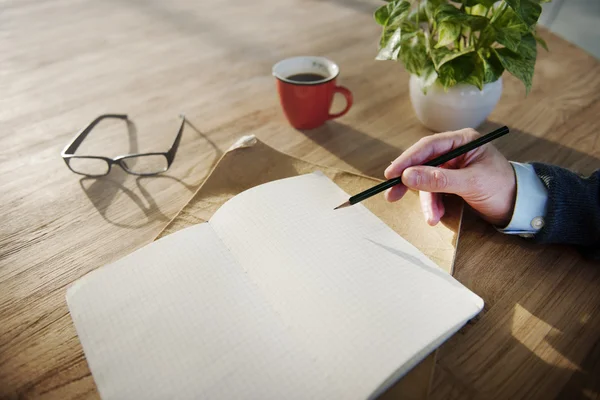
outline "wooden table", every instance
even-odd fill
[[[315,162],[381,178],[386,164],[421,137],[431,134],[416,121],[407,93],[407,75],[398,64],[374,61],[379,31],[371,16],[378,0],[202,1],[49,1],[3,1],[0,6],[0,216],[0,398],[98,398],[65,302],[65,288],[77,278],[150,242],[194,193],[222,152],[242,135],[252,134],[281,151]],[[479,321],[463,330],[441,348],[430,398],[538,399],[600,397],[600,269],[564,246],[534,246],[517,237],[504,236],[467,212],[456,262],[456,277],[486,300],[486,309]],[[513,133],[497,142],[509,159],[547,161],[588,173],[599,166],[600,63],[580,49],[544,31],[551,53],[540,52],[532,91],[527,98],[521,83],[506,75],[503,98],[482,131],[499,124],[508,124]],[[287,124],[279,108],[270,71],[277,59],[300,54],[325,55],[341,65],[341,82],[354,92],[355,105],[347,116],[309,133],[297,132]],[[162,177],[134,178],[116,168],[106,179],[83,179],[69,171],[58,154],[76,131],[103,112],[128,113],[135,123],[128,131],[123,124],[102,124],[81,148],[111,156],[128,152],[167,149],[176,132],[179,112],[185,113],[195,128],[187,127],[173,167]]]

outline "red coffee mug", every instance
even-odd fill
[[[333,62],[323,57],[309,56],[286,58],[273,66],[272,73],[277,79],[277,88],[284,113],[291,125],[298,129],[312,129],[323,125],[327,120],[340,117],[347,113],[353,102],[352,93],[347,88],[336,85],[336,80],[339,73],[339,67]],[[342,93],[346,99],[346,106],[344,110],[338,113],[330,114],[330,109],[335,93]]]

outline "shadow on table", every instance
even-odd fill
[[[188,119],[185,120],[187,126],[188,126],[194,130],[198,136],[199,136],[208,143],[210,147],[214,150],[215,154],[213,157],[213,161],[210,166],[210,170],[214,166],[223,153],[217,145],[206,135],[201,131]]]
[[[338,157],[365,175],[384,180],[383,172],[389,163],[401,154],[403,150],[384,142],[350,126],[334,121],[329,121],[324,125],[315,129],[301,131],[306,137]],[[560,144],[511,127],[510,133],[496,140],[494,144],[508,159],[521,162],[536,161],[555,164],[567,168],[571,168],[577,172],[587,174],[592,172],[600,166],[600,159]],[[477,129],[482,133],[490,132],[503,125],[491,121],[487,121]]]
[[[135,189],[126,187],[125,182],[133,177],[116,165],[107,176],[98,178],[84,177],[80,179],[80,186],[99,213],[106,221],[116,226],[134,229],[155,221],[161,221],[166,222],[170,220],[160,209],[149,190],[145,187],[145,183],[154,180],[170,180],[185,187],[189,191],[193,193],[201,185],[202,179],[193,184],[189,184],[171,175],[165,173],[153,176],[135,176]],[[117,209],[114,217],[109,216],[108,210],[115,201],[120,192],[126,195],[138,208],[143,214],[145,218],[133,218],[129,213],[119,214]],[[214,143],[187,119],[185,123],[203,139],[207,142],[214,152],[212,163],[206,171],[210,171],[223,153]],[[138,153],[137,129],[133,121],[127,121],[127,132],[129,140],[128,153]]]
[[[438,359],[439,368],[431,392],[431,399],[446,399],[449,392],[456,393],[454,398],[491,399],[523,398],[532,399],[556,399],[597,398],[600,394],[600,324],[600,264],[584,260],[574,249],[567,246],[538,245],[517,237],[500,234],[492,227],[484,223],[471,212],[466,211],[455,267],[455,277],[483,298],[486,304],[484,312],[441,347]]]
[[[352,127],[335,121],[329,121],[324,125],[315,129],[301,131],[307,138],[324,148],[365,175],[380,179],[384,179],[383,172],[390,162],[396,158],[403,151],[397,148]]]
[[[88,177],[84,177],[80,179],[80,186],[84,192],[103,218],[108,222],[117,226],[129,228],[133,228],[145,225],[152,219],[165,220],[169,219],[160,211],[151,195],[144,189],[139,180],[137,182],[142,195],[142,198],[132,190],[124,186],[124,182],[131,176],[125,172],[117,165],[113,165],[108,176],[98,178]],[[109,218],[107,211],[116,198],[119,192],[121,192],[128,196],[139,208],[145,215],[147,219],[138,224],[127,223]],[[133,121],[127,120],[128,149],[128,153],[135,153],[139,152],[137,128]],[[123,221],[127,220],[128,215],[123,215]]]
[[[568,246],[535,244],[518,237],[503,235],[479,219],[467,206],[457,255],[455,277],[485,299],[486,309],[478,319],[442,347],[438,361],[443,371],[436,376],[431,399],[443,399],[451,391],[472,398],[500,399],[508,398],[547,399],[550,394],[559,399],[592,398],[600,397],[600,313],[600,265],[584,259],[575,249]],[[594,156],[510,127],[510,133],[493,143],[510,160],[525,162],[538,161],[561,166],[583,174],[588,174],[600,167],[600,160]],[[488,121],[477,129],[483,133],[491,131],[502,125]],[[449,385],[442,376],[454,377]],[[490,260],[496,260],[491,268]]]
[[[509,125],[510,133],[494,141],[494,145],[510,160],[521,162],[531,162],[535,161],[548,163],[571,169],[582,174],[589,174],[600,167],[600,159],[590,155],[557,143],[514,128]],[[490,132],[504,125],[491,121],[487,121],[478,128],[478,132],[485,133]]]

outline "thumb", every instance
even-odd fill
[[[424,166],[416,166],[405,169],[402,174],[402,183],[410,189],[428,192],[439,193],[448,193],[460,195],[465,189],[468,183],[469,177],[469,172],[462,170],[447,169]]]

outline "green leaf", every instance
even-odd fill
[[[499,79],[502,75],[504,71],[504,67],[502,65],[495,52],[488,50],[482,50],[478,52],[478,54],[482,61],[484,70],[484,84],[494,82]]]
[[[469,12],[469,14],[474,15],[485,17],[487,13],[489,7],[479,4],[472,6]]]
[[[460,82],[464,82],[472,73],[474,69],[474,64],[472,59],[472,55],[467,54],[454,59],[441,66],[438,71],[438,80],[446,90]]]
[[[423,7],[417,8],[411,10],[407,18],[408,20],[409,21],[416,24],[418,19],[419,22],[425,22],[427,21],[427,17],[425,11],[426,10]]]
[[[420,6],[424,8],[426,17],[429,21],[433,21],[435,18],[435,14],[437,9],[443,4],[445,4],[446,0],[421,0],[420,2]]]
[[[375,59],[382,60],[397,60],[401,37],[401,33],[411,30],[409,24],[406,20],[410,9],[410,4],[406,1],[394,0],[381,7],[375,12],[374,16],[377,23],[383,26],[379,44],[379,52]]]
[[[464,55],[475,51],[473,48],[467,48],[460,51],[458,50],[451,50],[445,47],[433,50],[431,55],[435,66],[438,71],[444,64]]]
[[[475,15],[468,14],[462,11],[450,4],[442,4],[437,9],[435,13],[435,19],[438,24],[445,22],[456,23],[471,28],[471,30],[476,31],[484,29],[488,24],[489,20],[487,18]]]
[[[401,28],[397,28],[390,37],[386,39],[379,51],[378,55],[376,56],[376,60],[397,60],[401,45]]]
[[[514,10],[508,8],[496,19],[491,23],[495,30],[496,41],[513,51],[517,51],[522,35],[528,32],[528,29]]]
[[[541,6],[538,1],[534,0],[505,0],[505,1],[525,24],[529,30],[534,28],[538,20],[541,13]]]
[[[418,32],[407,38],[403,37],[401,43],[399,55],[399,58],[408,72],[420,76],[428,61],[428,58],[426,49],[425,38],[423,32]]]
[[[496,29],[495,29],[490,25],[485,28],[485,29],[481,31],[479,38],[477,42],[477,47],[480,48],[487,48],[491,46],[496,40]]]
[[[463,13],[460,9],[450,4],[441,4],[435,11],[434,17],[438,23],[447,21],[454,22],[458,22],[461,17]]]
[[[503,67],[513,75],[523,82],[525,86],[527,95],[532,87],[532,82],[537,54],[536,41],[532,34],[528,34],[523,37],[521,42],[518,47],[517,52],[514,52],[507,48],[495,49],[494,47],[492,50],[497,56]]]
[[[423,69],[421,76],[423,80],[423,84],[422,89],[423,93],[426,94],[428,90],[436,81],[438,77],[437,72],[430,60]]]
[[[441,47],[446,46],[452,43],[458,38],[461,33],[461,25],[459,24],[448,22],[442,22],[439,26],[439,37],[437,45],[434,47],[438,48]]]
[[[420,0],[417,7],[411,10],[409,14],[408,19],[412,22],[417,23],[417,15],[419,23],[433,21],[434,17],[435,11],[439,5],[446,2],[446,0]]]
[[[496,41],[511,50],[517,52],[521,39],[521,35],[518,31],[507,29],[496,29]]]
[[[491,24],[496,28],[516,30],[524,34],[528,32],[528,27],[516,13],[512,8],[506,8],[503,12],[501,7],[494,12],[500,14]]]
[[[547,51],[549,51],[548,47],[544,39],[541,38],[537,33],[533,33],[533,35],[537,43],[538,43]]]
[[[410,9],[410,3],[406,1],[402,0],[393,0],[377,9],[374,14],[374,17],[377,23],[382,26],[387,27],[391,25],[397,28],[393,25],[399,25],[402,20],[408,16],[408,12]]]
[[[479,5],[480,5],[486,8],[490,8],[497,1],[495,0],[457,0],[457,2],[461,3],[468,7],[473,7]]]
[[[484,65],[480,57],[474,54],[471,58],[471,61],[473,65],[473,70],[470,75],[465,78],[464,82],[476,86],[479,90],[483,90],[484,80],[485,76]]]

